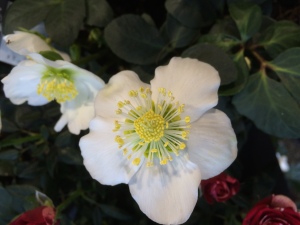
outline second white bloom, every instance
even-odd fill
[[[104,82],[99,77],[88,71],[80,68],[66,61],[58,60],[54,62],[46,59],[36,53],[32,53],[27,56],[31,59],[23,61],[13,68],[9,75],[2,79],[4,86],[4,94],[15,104],[21,104],[27,101],[29,105],[37,106],[42,105],[54,100],[61,104],[61,109],[62,115],[61,117],[55,126],[55,130],[59,131],[67,124],[71,133],[79,134],[80,130],[87,129],[90,121],[94,116],[94,99],[98,91],[104,86]]]

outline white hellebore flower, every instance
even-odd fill
[[[10,34],[3,37],[6,43],[8,48],[17,53],[25,56],[29,54],[30,53],[38,53],[41,51],[54,51],[59,54],[60,54],[62,58],[66,61],[71,61],[69,55],[56,49],[52,47],[43,39],[37,35],[32,33],[21,31],[14,31],[14,34]]]
[[[81,138],[80,146],[85,166],[93,178],[103,184],[114,185],[121,183],[129,184],[130,192],[142,211],[151,219],[158,223],[165,224],[182,224],[188,219],[194,208],[198,197],[198,187],[201,179],[207,179],[220,173],[230,165],[236,157],[237,151],[237,141],[229,119],[223,112],[212,108],[217,104],[218,98],[217,91],[220,84],[220,79],[218,73],[212,66],[194,59],[173,58],[167,66],[158,67],[155,72],[155,76],[150,85],[142,82],[133,71],[123,71],[112,77],[107,86],[100,91],[95,100],[96,117],[90,122],[90,133]]]
[[[43,105],[53,100],[55,100],[61,104],[61,109],[62,115],[54,128],[56,131],[60,131],[67,123],[70,133],[79,134],[81,130],[87,129],[90,121],[95,116],[94,107],[94,100],[97,93],[105,84],[99,77],[88,71],[80,68],[68,62],[60,60],[54,61],[47,60],[37,53],[32,53],[27,56],[31,59],[20,62],[16,67],[14,67],[9,75],[2,79],[4,86],[4,92],[6,97],[10,99],[13,104],[21,104],[28,100],[28,105],[37,106]]]

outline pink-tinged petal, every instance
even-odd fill
[[[116,110],[118,109],[117,105],[118,101],[131,100],[128,94],[130,90],[137,90],[142,87],[148,87],[150,86],[142,82],[139,78],[137,74],[131,71],[122,71],[115,75],[110,79],[108,84],[100,91],[96,97],[95,101],[95,105],[96,115],[107,118],[117,117]],[[132,101],[132,104],[135,105],[135,101]]]
[[[128,183],[131,178],[140,167],[132,164],[127,158],[123,156],[122,151],[118,148],[118,144],[114,141],[116,134],[112,131],[114,128],[114,120],[100,117],[96,117],[91,121],[90,126],[90,133],[86,135],[81,138],[79,144],[84,161],[84,165],[93,178],[98,181],[102,184],[109,185],[114,185],[122,183]]]
[[[165,165],[160,165],[157,159],[153,167],[148,167],[144,164],[129,183],[130,192],[142,211],[152,220],[161,224],[180,224],[185,222],[190,216],[196,204],[198,196],[198,188],[201,178],[200,172],[198,167],[187,159],[183,154],[178,155],[180,156],[174,158],[173,161]]]
[[[166,66],[158,67],[155,71],[155,78],[151,81],[152,99],[155,101],[158,95],[158,89],[162,87],[166,89],[166,91],[172,91],[175,101],[179,101],[179,103],[185,105],[185,110],[184,114],[190,116],[191,121],[195,121],[204,113],[216,105],[218,101],[218,97],[217,93],[220,83],[220,78],[217,71],[207,63],[201,62],[195,59],[185,58],[175,58],[177,57],[171,59],[170,63]]]
[[[200,169],[202,175],[202,179],[207,179],[217,175],[226,169],[235,159],[237,155],[237,143],[236,136],[231,125],[229,118],[224,113],[220,111],[215,109],[211,109],[206,113],[198,120],[191,124],[190,134],[187,142],[187,146],[190,158],[190,160],[196,164]]]

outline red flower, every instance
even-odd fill
[[[22,214],[16,219],[9,224],[10,225],[59,225],[59,222],[55,222],[55,212],[53,208],[52,207],[42,206],[26,212],[25,212]]]
[[[215,202],[224,202],[226,201],[236,194],[239,190],[240,185],[238,180],[224,173],[219,174],[219,175],[212,178],[206,180],[202,180],[200,185],[205,199],[207,202],[211,204]]]
[[[246,216],[243,221],[243,225],[300,225],[300,215],[297,211],[297,208],[294,202],[289,198],[285,196],[281,195],[273,195],[263,199],[259,202],[250,210]]]

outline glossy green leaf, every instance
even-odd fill
[[[242,41],[246,42],[248,40],[259,30],[262,22],[262,13],[260,7],[256,5],[246,4],[230,4],[229,7],[229,11],[231,16],[234,20],[240,32],[241,37]]]
[[[43,57],[52,61],[61,60],[63,60],[63,58],[57,53],[53,51],[40,51],[39,54],[41,54]]]
[[[279,77],[282,83],[285,87],[296,100],[300,103],[300,63],[299,65],[300,59],[300,47],[296,48],[289,49],[282,53],[276,58],[272,61],[270,63],[271,68],[274,70]]]
[[[13,149],[9,150],[5,150],[0,152],[0,160],[8,160],[12,161],[17,159],[19,154],[20,153],[16,150]]]
[[[113,18],[114,14],[112,9],[106,0],[87,0],[87,24],[90,25],[94,26],[103,27],[107,25]]]
[[[237,77],[237,70],[233,61],[229,55],[222,50],[222,49],[210,44],[198,44],[189,48],[182,53],[182,57],[186,57],[195,58],[201,61],[203,61],[212,65],[218,71],[221,78],[221,85],[228,84],[234,81]]]
[[[139,16],[135,15],[124,15],[112,21],[105,29],[104,33],[105,39],[108,45],[115,54],[119,57],[128,62],[135,63],[135,64],[144,65],[153,63],[160,59],[165,54],[163,51],[165,44],[163,40],[160,36],[158,30],[143,19]]]
[[[46,31],[49,35],[53,41],[63,46],[67,46],[71,44],[75,40],[82,25],[85,15],[85,0],[63,0],[65,1],[60,1],[55,4],[51,9],[48,14],[45,20]]]
[[[238,46],[241,42],[240,40],[236,39],[236,38],[226,34],[207,34],[201,36],[198,41],[200,43],[206,43],[213,44],[221,48],[226,51],[230,51],[233,47]]]
[[[240,114],[244,115],[253,121],[257,127],[267,133],[278,137],[287,138],[300,138],[300,119],[299,121],[300,110],[299,106],[282,84],[270,78],[263,74],[257,73],[250,77],[244,89],[238,94],[234,96],[233,103]]]
[[[242,51],[241,51],[235,55],[233,60],[234,60],[237,70],[237,78],[234,82],[227,85],[224,85],[219,88],[219,95],[222,96],[231,96],[236,94],[241,91],[244,87],[247,81],[249,74],[249,69],[247,64],[244,58],[244,55]]]
[[[232,18],[228,17],[216,22],[211,29],[208,34],[213,35],[224,35],[236,40],[239,40],[241,43],[240,38],[240,33],[237,26],[235,22]]]
[[[265,30],[261,35],[257,42],[257,44],[263,46],[270,55],[270,56],[274,58],[275,57],[282,52],[288,49],[289,48],[300,46],[300,27],[296,24],[290,21],[279,21],[275,23],[274,23]]]
[[[167,18],[165,27],[167,36],[170,41],[171,45],[175,48],[179,48],[184,47],[188,45],[193,41],[195,41],[196,37],[200,34],[200,30],[198,29],[192,29],[187,27],[183,25],[170,15],[168,15]]]
[[[4,33],[7,34],[13,33],[13,31],[17,30],[21,27],[23,28],[30,29],[38,24],[46,18],[47,14],[51,8],[51,5],[50,0],[36,1],[38,0],[17,0],[9,7],[5,17],[3,27],[4,25]]]
[[[79,150],[78,149],[70,148],[62,148],[64,149],[59,149],[58,158],[58,160],[67,164],[74,165],[82,165],[82,162],[83,160]]]
[[[0,224],[7,224],[15,215],[12,209],[11,210],[12,198],[11,196],[5,188],[0,186],[0,194],[1,198],[0,205]]]
[[[165,6],[168,12],[182,24],[187,27],[194,28],[199,28],[206,25],[210,24],[212,22],[216,19],[216,10],[214,4],[210,1],[212,0],[201,0],[203,1],[195,0],[180,0],[182,1],[174,0],[168,0],[165,2]]]

